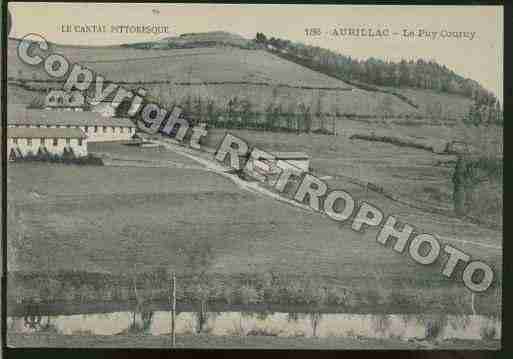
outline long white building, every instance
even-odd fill
[[[79,129],[86,135],[89,142],[118,141],[130,140],[135,133],[136,125],[130,120],[125,118],[107,117],[103,117],[99,113],[90,111],[77,112],[71,111],[59,111],[32,109],[28,109],[20,105],[14,105],[8,104],[8,128],[72,128]]]
[[[7,128],[7,150],[8,160],[11,161],[29,156],[48,154],[63,156],[66,152],[70,152],[76,157],[82,157],[87,155],[87,137],[80,129],[74,128]]]

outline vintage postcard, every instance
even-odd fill
[[[7,57],[6,145],[7,257],[7,347],[105,347],[323,349],[501,349],[503,201],[503,8],[499,6],[393,6],[124,3],[65,3],[9,2]]]

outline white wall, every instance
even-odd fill
[[[95,132],[95,126],[88,126],[87,131],[84,125],[79,128],[88,136],[88,142],[118,141],[122,141],[129,140],[133,136],[135,132],[135,128],[131,128],[131,133],[128,127],[123,128],[115,126],[97,126],[97,131]]]

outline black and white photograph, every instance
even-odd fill
[[[5,345],[9,348],[148,348],[370,350],[501,350],[502,329],[503,199],[503,5],[453,6],[294,4],[57,3],[8,1],[5,117],[3,124],[6,216]]]

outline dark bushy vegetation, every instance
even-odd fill
[[[497,332],[496,327],[491,324],[483,326],[480,330],[480,335],[483,340],[492,340],[496,338]]]
[[[496,103],[495,96],[475,81],[463,77],[448,69],[445,65],[441,65],[432,60],[427,61],[422,59],[396,62],[385,61],[371,57],[365,60],[358,60],[349,56],[343,55],[327,49],[272,37],[268,39],[263,33],[257,33],[255,42],[264,45],[270,45],[277,51],[292,59],[299,61],[311,68],[328,72],[333,75],[344,80],[356,81],[379,86],[404,87],[427,89],[448,93],[456,94],[480,99],[479,102]]]
[[[402,94],[396,91],[383,88],[413,88],[431,90],[441,93],[458,94],[473,100],[473,104],[469,111],[467,121],[475,125],[492,123],[503,124],[502,108],[500,103],[494,94],[482,87],[478,82],[461,76],[446,67],[432,60],[427,61],[422,59],[396,62],[380,60],[372,57],[365,60],[360,60],[322,48],[272,37],[268,38],[262,33],[257,33],[254,41],[279,56],[308,68],[342,80],[353,86],[372,92],[382,92],[394,95],[417,109],[418,105]]]
[[[498,181],[502,181],[503,173],[503,159],[498,157],[493,158],[491,157],[478,157],[470,160],[468,164],[468,172],[475,181],[480,182],[491,178]]]
[[[503,220],[503,161],[502,157],[485,156],[459,156],[453,174],[452,180],[454,185],[453,196],[454,210],[455,214],[473,222],[497,230],[502,230]]]
[[[88,154],[87,156],[77,157],[69,152],[65,152],[62,156],[50,154],[50,153],[39,152],[36,154],[29,153],[22,158],[18,157],[13,162],[41,162],[60,163],[65,164],[86,165],[90,165],[101,166],[104,164],[102,159],[93,155],[94,154]]]
[[[414,140],[410,139],[406,139],[398,137],[370,134],[355,134],[350,136],[350,139],[357,139],[370,141],[374,141],[388,143],[403,147],[408,147],[422,149],[435,152],[432,145],[424,144]]]

